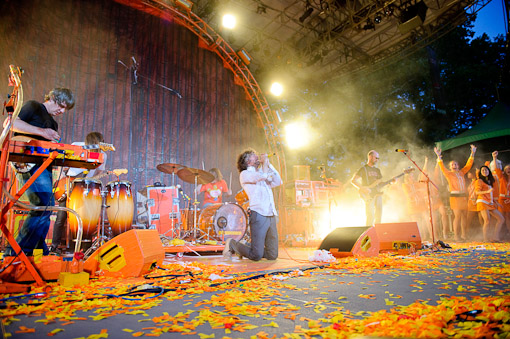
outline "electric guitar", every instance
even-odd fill
[[[394,180],[411,172],[415,170],[414,168],[410,167],[406,169],[400,174],[386,181],[381,181],[381,179],[376,180],[370,185],[366,186],[362,186],[359,192],[360,195],[363,200],[368,201],[384,193],[380,190]]]
[[[67,190],[67,177],[65,177],[60,179],[54,187],[53,191],[56,200],[59,200],[66,194]],[[128,173],[128,169],[116,169],[109,171],[105,171],[105,172],[95,176],[86,178],[87,179],[92,180],[96,180],[112,174],[116,175],[118,178],[121,174],[125,174]],[[70,177],[70,184],[75,179]]]

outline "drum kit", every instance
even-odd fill
[[[184,239],[191,242],[224,241],[230,238],[240,241],[247,236],[248,214],[247,215],[248,201],[247,197],[242,190],[236,194],[236,203],[211,204],[201,210],[199,206],[197,186],[211,183],[214,179],[214,175],[204,170],[186,167],[176,164],[164,163],[157,166],[157,170],[171,175],[172,186],[170,190],[172,197],[172,205],[177,204],[177,206],[165,206],[170,215],[171,224],[168,230],[159,232],[161,237]],[[89,178],[77,178],[65,187],[70,187],[68,197],[67,206],[75,211],[80,215],[83,225],[82,245],[88,255],[112,238],[131,229],[132,225],[134,209],[134,201],[130,182],[120,180],[119,175],[128,171],[113,170],[113,174],[117,174],[117,180],[108,182],[105,186],[99,179]],[[179,185],[175,186],[176,177],[194,186],[194,192],[192,200],[183,192]],[[74,242],[78,231],[78,222],[74,214],[69,214],[69,231]],[[179,190],[185,199],[184,208],[179,211]],[[159,203],[147,199],[147,205]],[[149,221],[147,228],[152,228]],[[104,225],[107,219],[109,224]]]
[[[212,204],[200,210],[198,198],[198,185],[202,185],[210,183],[215,179],[213,174],[201,169],[191,168],[171,163],[164,163],[157,166],[158,171],[172,175],[172,187],[175,187],[175,174],[181,180],[194,186],[192,202],[188,195],[182,194],[188,199],[185,199],[185,208],[181,209],[181,219],[172,225],[173,231],[173,237],[197,242],[216,241],[226,241],[229,237],[239,241],[245,237],[248,223],[247,204],[243,206],[236,203],[226,203]]]

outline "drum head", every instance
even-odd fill
[[[214,227],[217,239],[224,240],[231,238],[239,241],[244,237],[247,225],[247,217],[243,208],[236,204],[230,203],[222,204],[217,210],[214,216]]]
[[[84,185],[95,184],[102,185],[102,183],[101,181],[96,179],[80,178],[77,178],[73,180],[72,181],[74,185],[81,183],[86,184]]]
[[[129,181],[119,181],[115,180],[117,181],[111,181],[107,183],[107,186],[124,185],[127,186],[131,186],[131,182]]]

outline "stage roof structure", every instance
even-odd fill
[[[490,1],[464,0],[389,0],[385,1],[363,0],[233,0],[227,1],[193,0],[191,10],[220,33],[238,51],[244,50],[250,57],[250,70],[261,82],[267,74],[277,71],[288,72],[294,80],[306,85],[326,82],[365,69],[369,66],[380,65],[402,58],[427,45],[467,20]],[[238,27],[231,32],[220,27],[222,17],[224,13],[231,13],[237,16]],[[148,3],[155,0],[144,0]]]

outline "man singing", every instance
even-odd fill
[[[241,243],[231,238],[227,239],[223,253],[226,258],[234,254],[256,261],[265,258],[269,260],[275,260],[278,256],[278,237],[276,225],[276,220],[277,214],[272,189],[282,184],[281,178],[278,172],[270,162],[267,154],[263,154],[259,157],[252,149],[245,151],[239,155],[237,163],[238,169],[240,173],[240,182],[244,190],[248,196],[250,205],[249,214],[251,238],[251,243],[247,245]]]

